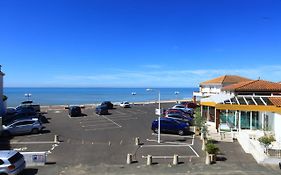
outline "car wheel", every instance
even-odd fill
[[[5,173],[4,173],[0,173],[0,175],[9,175]]]
[[[37,128],[33,128],[35,129],[32,129],[31,133],[34,134],[38,134],[39,133],[39,129]]]
[[[178,133],[181,137],[184,133],[184,131],[183,130],[179,130]]]

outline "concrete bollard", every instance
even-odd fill
[[[205,139],[203,139],[202,142],[202,151],[205,151]]]
[[[208,152],[206,152],[206,156],[205,163],[206,165],[210,165],[211,161],[210,162],[210,157]]]
[[[54,135],[54,142],[56,143],[60,142],[59,141],[58,135]]]
[[[152,155],[148,155],[147,158],[147,165],[152,165]]]
[[[135,140],[135,145],[138,146],[140,144],[139,137],[136,137]]]
[[[173,158],[173,165],[177,165],[178,163],[178,155],[175,154]]]
[[[127,154],[127,164],[132,164],[132,154]]]

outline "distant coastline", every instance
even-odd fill
[[[33,87],[31,88],[23,87],[25,88],[17,87],[4,87],[4,94],[8,96],[7,106],[14,107],[18,105],[23,101],[28,100],[25,94],[31,94],[30,100],[33,100],[34,102],[43,106],[73,105],[98,104],[103,101],[108,100],[117,103],[122,101],[137,102],[145,103],[158,101],[158,91],[162,92],[161,93],[161,101],[174,101],[178,100],[191,99],[193,91],[197,91],[197,88],[157,88],[150,92],[146,91],[146,88],[61,88],[63,87],[55,88],[51,87],[45,88],[37,88]],[[179,92],[177,94],[174,92]]]

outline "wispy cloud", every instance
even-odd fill
[[[221,69],[205,69],[183,70],[171,70],[167,71],[153,70],[148,71],[136,70],[137,71],[120,70],[106,74],[92,75],[61,75],[54,78],[59,82],[67,82],[69,83],[80,82],[80,84],[91,86],[130,86],[134,87],[141,86],[156,86],[179,87],[193,87],[198,86],[199,83],[215,77],[227,74],[230,75],[238,75],[247,77],[253,79],[262,78],[271,81],[281,81],[281,65],[275,65],[271,66],[265,66],[253,68]]]
[[[145,65],[139,66],[143,68],[155,69],[159,69],[163,67],[163,65],[153,64],[148,64],[150,65]]]

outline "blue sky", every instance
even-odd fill
[[[281,0],[275,0],[39,0],[1,0],[0,5],[0,62],[6,75],[4,81],[4,87],[196,87],[200,82],[226,74],[235,74],[255,79],[260,78],[272,81],[281,81]]]

